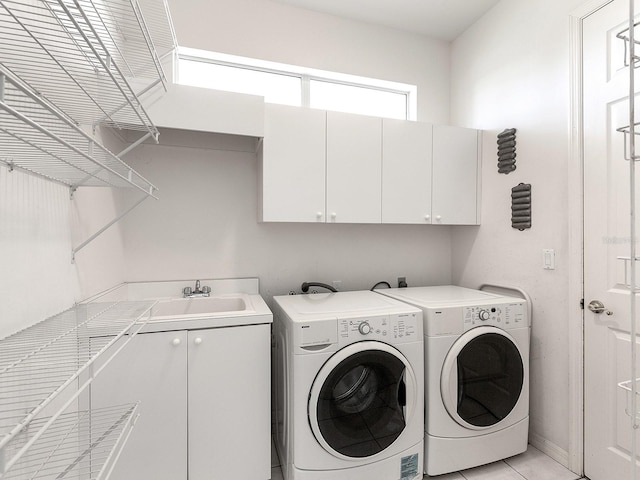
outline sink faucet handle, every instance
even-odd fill
[[[203,293],[208,294],[211,292],[211,287],[207,286],[203,286],[201,290],[202,290]]]
[[[183,294],[186,296],[191,294],[192,292],[192,288],[190,287],[184,287],[183,290]]]

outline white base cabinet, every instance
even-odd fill
[[[139,334],[91,387],[91,405],[114,404],[140,400],[140,416],[127,448],[123,453],[111,478],[115,480],[205,480],[224,479],[257,480],[270,478],[270,326],[266,324],[246,326]]]

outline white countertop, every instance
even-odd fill
[[[272,323],[272,313],[258,292],[259,287],[258,278],[246,278],[242,279],[200,279],[200,285],[212,287],[210,297],[187,299],[182,298],[182,289],[187,286],[194,287],[196,280],[145,282],[130,282],[124,283],[90,298],[86,302],[153,300],[158,302],[151,310],[148,322],[140,332],[152,332],[231,327]],[[192,309],[198,313],[175,314],[167,315],[162,313],[164,305],[175,302],[188,302],[195,305],[202,300],[207,303],[208,299],[215,300],[220,298],[222,304],[227,300],[236,300],[232,304],[245,305],[242,310],[221,311],[201,313],[203,308]]]

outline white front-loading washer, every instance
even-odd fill
[[[373,478],[410,480],[422,478],[423,466],[424,385],[423,356],[423,323],[420,309],[369,291],[276,296],[273,303],[275,345],[274,349],[276,444],[285,480],[369,480]]]
[[[436,475],[462,470],[506,458],[524,452],[527,447],[529,416],[529,362],[530,322],[525,299],[454,286],[436,286],[376,290],[376,292],[418,307],[423,311],[425,342],[425,472],[429,475]]]

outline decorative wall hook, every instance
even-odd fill
[[[525,229],[531,228],[531,184],[521,183],[511,189],[511,202],[512,218],[511,216],[512,227],[521,231]]]
[[[516,162],[516,128],[509,128],[511,129],[506,129],[497,136],[498,152],[498,173],[508,174],[516,169],[515,161]]]

